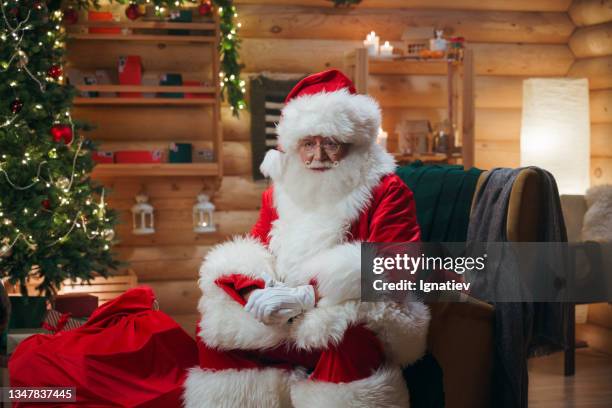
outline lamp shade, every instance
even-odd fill
[[[521,166],[538,166],[552,173],[556,180],[560,194],[583,194],[589,186],[590,164],[590,131],[588,79],[544,78],[542,79],[528,79],[523,82],[523,99],[521,137]]]

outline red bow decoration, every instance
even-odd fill
[[[63,141],[64,144],[68,145],[72,143],[73,139],[73,135],[72,126],[65,124],[56,124],[51,127],[51,132],[53,139],[56,143]]]
[[[74,329],[80,327],[83,323],[75,319],[71,318],[72,314],[70,313],[62,313],[58,311],[51,309],[53,310],[48,310],[45,319],[42,323],[42,328],[51,332],[55,334],[62,331],[66,331]]]

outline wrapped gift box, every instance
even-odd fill
[[[169,73],[162,76],[160,82],[160,86],[183,86],[182,75],[178,73]],[[177,92],[173,92],[165,93],[166,92],[157,94],[159,97],[168,98],[183,98],[185,94]]]
[[[193,161],[197,163],[205,163],[214,162],[214,151],[211,149],[203,148],[199,148],[194,151],[193,157]]]
[[[201,93],[192,93],[186,92],[184,95],[185,98],[213,98],[215,97],[214,93],[207,93],[209,94]],[[183,86],[207,86],[198,81],[194,81],[187,80],[183,81]]]
[[[172,143],[169,148],[169,152],[168,161],[171,163],[192,163],[192,145],[188,143]]]
[[[98,297],[90,294],[78,293],[71,294],[59,295],[55,297],[55,302],[54,309],[60,313],[70,313],[73,318],[84,318],[90,316],[98,306]]]
[[[142,81],[142,67],[141,56],[123,56],[119,57],[118,73],[119,83],[121,85],[141,85]],[[142,93],[138,92],[120,92],[118,96],[132,98],[142,97]]]
[[[159,150],[154,150],[152,151],[115,151],[115,163],[162,163],[162,152]]]
[[[92,154],[92,159],[96,162],[100,164],[105,164],[114,163],[114,153],[109,151],[93,151]]]
[[[94,11],[88,11],[88,20],[94,22],[98,22],[102,21],[107,22],[111,22],[115,20],[112,12],[108,12]],[[100,34],[121,34],[121,27],[89,27],[88,29],[89,33]]]

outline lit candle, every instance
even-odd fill
[[[370,31],[372,32],[366,36],[366,38],[363,42],[368,51],[368,55],[371,56],[376,56],[378,55],[379,43],[380,37],[376,36],[376,34],[374,31]]]
[[[380,48],[380,56],[383,57],[391,57],[393,53],[393,46],[390,45],[389,41],[385,41],[385,42]]]

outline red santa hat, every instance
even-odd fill
[[[292,149],[296,147],[299,140],[305,137],[318,135],[332,137],[341,142],[361,145],[374,143],[379,130],[381,119],[380,107],[374,99],[366,95],[357,94],[353,82],[339,70],[332,69],[311,75],[301,80],[287,96],[280,121],[277,127],[280,147],[284,150]]]

